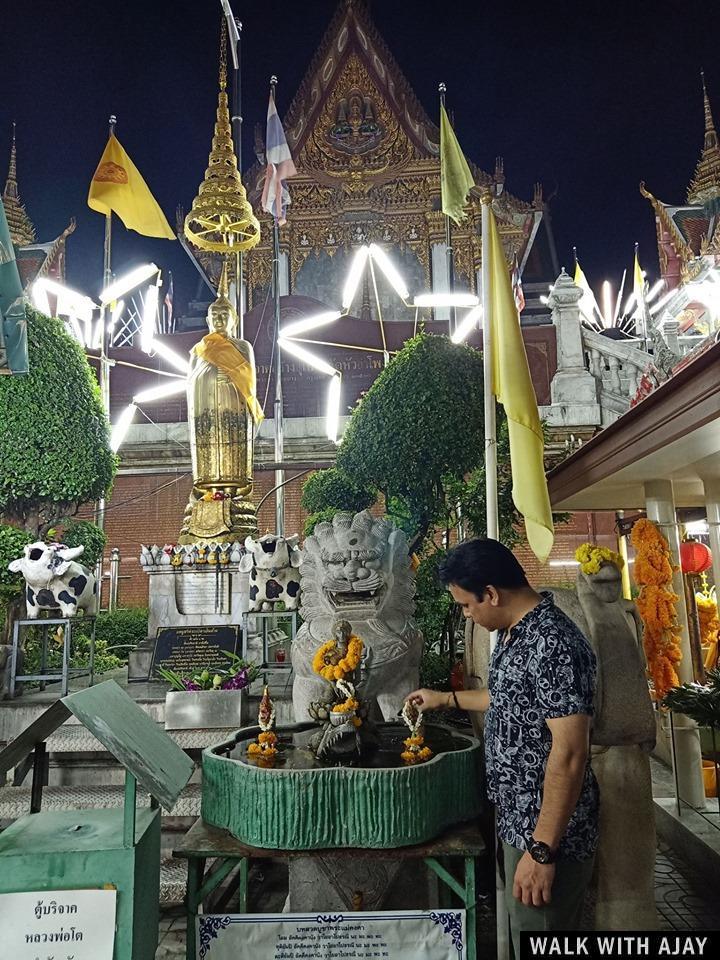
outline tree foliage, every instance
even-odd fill
[[[3,412],[0,421],[0,517],[37,535],[61,517],[73,514],[81,503],[97,499],[110,491],[117,461],[110,448],[108,422],[102,406],[99,388],[81,347],[64,329],[62,322],[26,308],[30,372],[27,376],[0,377],[0,407]]]
[[[68,547],[75,547],[81,545],[85,548],[83,553],[77,560],[92,570],[102,556],[107,542],[107,537],[104,531],[91,521],[85,520],[74,520],[62,525],[64,529],[58,539]]]
[[[21,594],[24,581],[21,574],[9,572],[8,566],[11,561],[23,555],[24,546],[34,540],[33,536],[25,531],[13,526],[0,523],[0,608],[4,608],[9,600]],[[2,616],[2,609],[0,609],[0,616]]]
[[[332,507],[339,511],[347,511],[358,512],[368,508],[374,504],[377,498],[377,491],[366,485],[361,483],[336,467],[318,471],[310,476],[303,485],[301,504],[305,510],[312,513]]]
[[[388,514],[409,536],[413,549],[417,549],[436,528],[450,529],[458,525],[458,503],[461,515],[468,515],[471,534],[484,534],[484,465],[483,372],[482,354],[468,346],[452,344],[448,338],[422,333],[409,341],[379,376],[354,411],[338,453],[337,466],[356,481],[376,487],[385,497]],[[507,490],[504,486],[500,509],[506,528],[511,529],[516,516]],[[500,420],[499,435],[505,442],[501,455],[507,451],[507,433]]]

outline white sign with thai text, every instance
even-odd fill
[[[114,947],[117,891],[113,889],[84,889],[80,890],[58,890],[0,894],[0,954],[13,960],[112,960]]]
[[[425,960],[466,960],[465,910],[438,910],[433,911],[379,912],[356,912],[345,914],[270,914],[206,915],[198,917],[197,960],[416,960],[420,955]]]

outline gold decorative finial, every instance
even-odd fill
[[[7,178],[2,197],[11,236],[14,244],[21,247],[34,243],[36,238],[35,229],[20,199],[18,187],[17,174],[16,124],[13,120],[13,127],[12,140]]]
[[[225,91],[227,86],[227,26],[224,16],[221,22],[220,60],[219,65],[219,87],[221,91]]]
[[[184,223],[184,233],[188,240],[201,250],[218,253],[243,252],[254,248],[260,240],[260,227],[249,203],[239,173],[233,144],[227,93],[226,33],[223,19],[221,39],[219,84],[220,88],[213,141],[205,176]]]

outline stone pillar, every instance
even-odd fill
[[[656,524],[668,542],[672,561],[679,569],[673,576],[672,588],[678,596],[677,615],[681,629],[680,642],[682,658],[677,671],[681,683],[694,681],[689,635],[688,620],[682,576],[680,569],[680,537],[675,508],[672,481],[664,479],[645,481],[646,512],[649,519]],[[680,799],[694,807],[703,809],[705,802],[699,736],[696,723],[677,713],[674,717],[675,735],[675,749],[673,758]]]
[[[582,335],[582,325],[579,307],[582,291],[566,273],[564,267],[549,297],[548,303],[552,310],[552,317],[556,332],[557,352],[557,369],[551,384],[551,405],[548,421],[552,426],[598,426],[601,422],[598,385],[592,374],[586,369]]]
[[[679,322],[670,316],[663,320],[662,327],[662,331],[664,339],[669,349],[679,358],[682,353],[679,342]]]

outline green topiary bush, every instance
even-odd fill
[[[22,555],[25,545],[32,542],[34,538],[30,533],[11,525],[0,523],[0,620],[4,620],[4,608],[10,599],[21,595],[24,582],[21,573],[11,573],[8,569],[9,563]]]
[[[93,569],[102,556],[107,542],[107,535],[94,522],[86,520],[73,520],[63,523],[63,528],[58,539],[68,547],[75,547],[81,545],[85,547],[83,554],[78,558],[78,562]]]
[[[317,471],[304,482],[300,505],[311,514],[305,522],[304,537],[310,536],[317,524],[323,521],[331,521],[334,515],[340,511],[359,512],[372,506],[377,500],[377,491],[370,486],[357,482],[342,470],[335,467]]]
[[[135,647],[147,638],[148,630],[148,608],[137,608],[118,608],[112,612],[103,612],[98,615],[96,629],[96,638],[104,640],[109,648],[118,647]],[[118,655],[127,660],[127,649],[117,651]]]
[[[334,467],[317,471],[306,480],[303,486],[301,504],[307,512],[314,513],[331,507],[338,511],[359,512],[372,506],[377,498],[377,491],[369,486],[358,482],[338,468]]]
[[[80,344],[66,332],[60,320],[48,317],[28,307],[26,311],[28,336],[29,374],[24,376],[0,377],[0,464],[0,517],[38,536],[61,517],[73,514],[80,505],[109,493],[116,467],[116,458],[110,449],[108,420],[103,409],[98,385]]]

